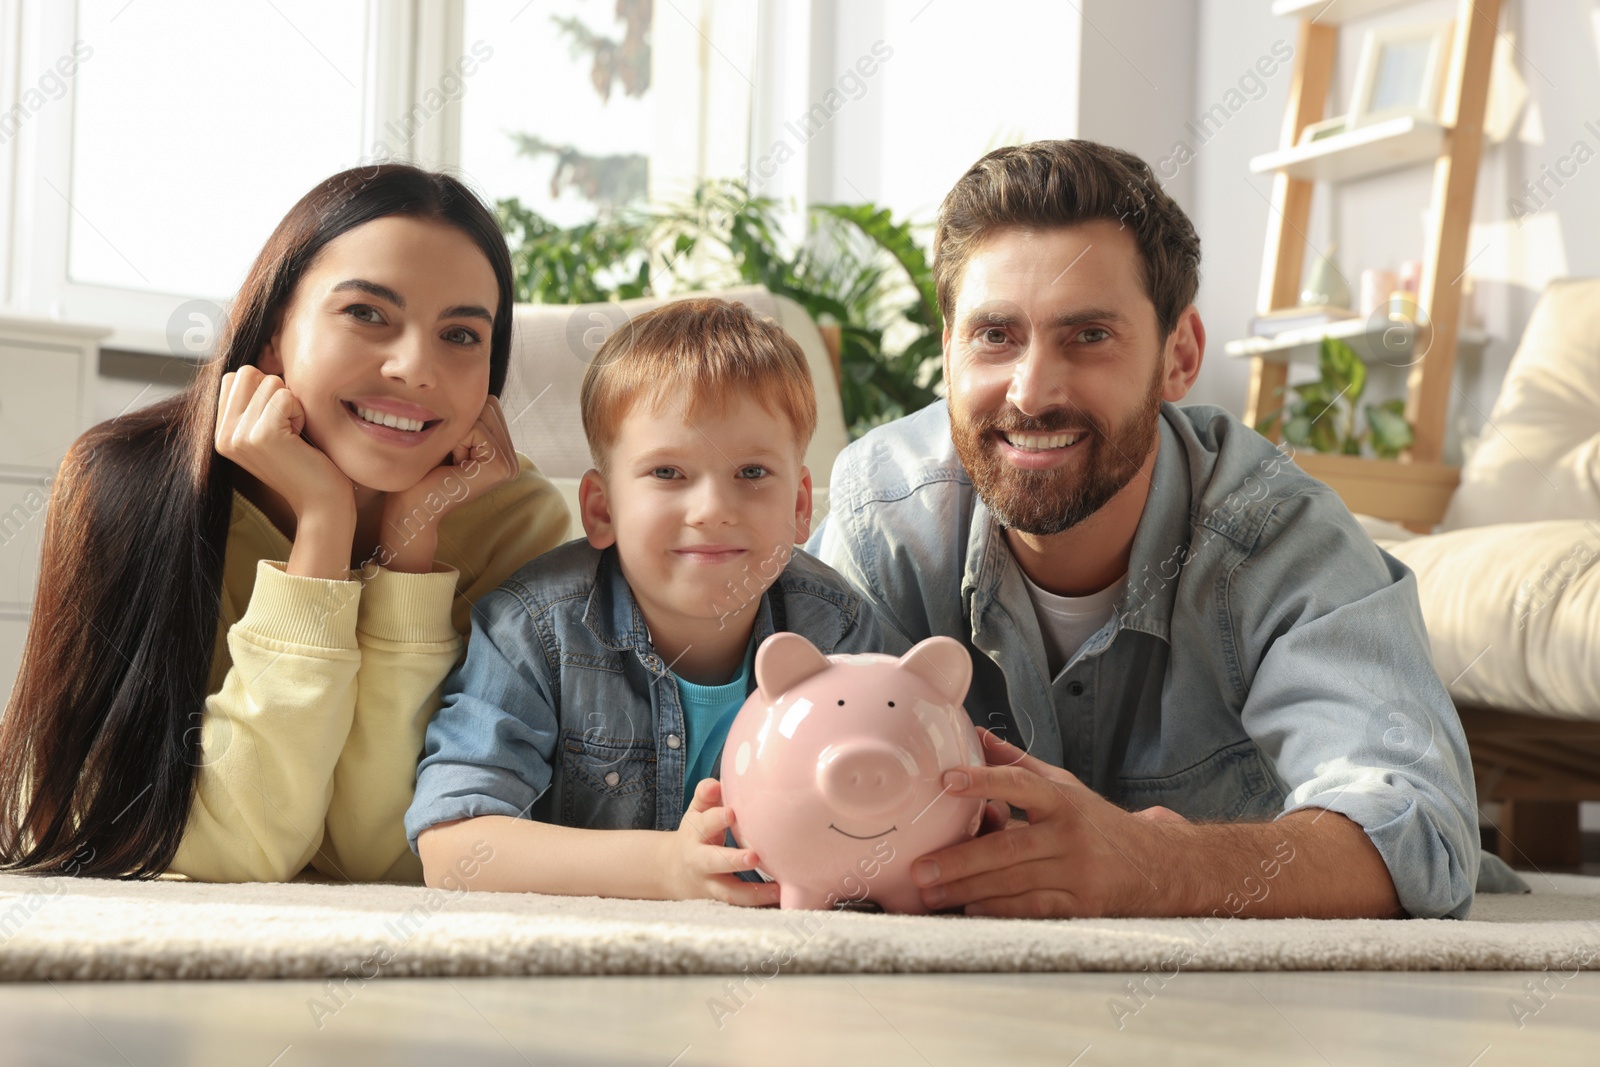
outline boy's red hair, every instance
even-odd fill
[[[691,419],[708,405],[721,413],[739,396],[751,396],[773,414],[788,417],[802,455],[814,432],[817,420],[815,394],[807,360],[798,343],[772,320],[762,317],[743,304],[716,298],[696,298],[671,302],[630,320],[613,332],[597,352],[585,376],[580,398],[583,425],[595,466],[604,474],[608,453],[618,437],[623,419],[642,401],[657,411],[681,390],[690,397],[683,417]]]

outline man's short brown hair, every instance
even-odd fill
[[[947,324],[951,321],[957,289],[969,257],[992,233],[1013,228],[1044,230],[1114,219],[1131,230],[1139,250],[1142,282],[1155,308],[1162,341],[1172,332],[1183,309],[1193,302],[1199,283],[1200,243],[1191,221],[1161,187],[1147,164],[1132,153],[1085,140],[1050,140],[997,149],[981,158],[958,181],[941,204],[934,244],[934,273],[940,310]]]
[[[687,392],[686,420],[708,407],[723,412],[740,396],[751,396],[775,416],[787,416],[802,456],[815,430],[817,418],[814,388],[805,354],[797,342],[772,320],[758,315],[744,304],[715,298],[696,298],[671,302],[642,314],[615,330],[598,351],[585,376],[580,395],[582,422],[595,465],[603,474],[607,469],[607,454],[616,441],[623,419],[642,401],[656,412],[680,390]]]

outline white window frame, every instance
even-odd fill
[[[168,319],[182,304],[195,299],[228,299],[232,293],[162,293],[73,281],[69,274],[73,140],[77,78],[67,79],[67,93],[24,121],[15,136],[0,147],[0,312],[109,327],[112,331],[101,347],[169,355]],[[361,142],[351,165],[383,159],[410,162],[433,169],[452,170],[460,166],[461,98],[458,94],[408,138],[396,137],[420,95],[439,85],[465,53],[465,0],[365,0],[368,32],[362,81],[363,103]],[[71,53],[76,38],[76,0],[0,0],[0,114],[18,104],[23,90],[60,57]],[[804,28],[809,57],[813,27],[812,0],[760,0],[757,29],[764,53],[776,47],[769,27]],[[763,129],[805,91],[797,86],[776,94],[765,72],[753,72],[752,125]],[[704,153],[703,146],[680,146],[666,168],[681,180]],[[679,5],[696,22],[704,0]],[[671,23],[663,34],[682,37],[696,31]],[[759,140],[750,138],[752,160]],[[699,137],[710,136],[702,120]]]
[[[0,248],[0,308],[18,314],[107,326],[114,330],[102,347],[168,354],[167,320],[178,306],[191,299],[214,299],[232,294],[175,294],[74,282],[69,275],[69,234],[75,218],[70,202],[76,80],[68,79],[66,95],[25,119],[12,139],[0,147]],[[445,170],[456,165],[459,155],[460,101],[451,100],[413,135],[403,140],[393,136],[421,90],[436,85],[461,56],[465,0],[367,0],[367,33],[361,142],[351,163],[372,162],[375,146],[384,145],[386,158]],[[22,90],[61,56],[71,53],[76,36],[77,4],[71,0],[0,0],[0,69],[10,73],[0,81],[0,114],[19,104]]]

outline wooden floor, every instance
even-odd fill
[[[1131,975],[779,976],[735,999],[721,977],[378,980],[337,994],[310,982],[56,984],[0,986],[0,1064],[224,1065],[259,1067],[377,1064],[635,1064],[676,1067],[704,1064],[770,1065],[1019,1064],[1088,1067],[1104,1064],[1432,1064],[1483,1067],[1528,1063],[1593,1065],[1600,1061],[1600,972],[1567,977],[1496,972],[1181,974],[1161,984],[1151,978],[1137,1000],[1125,987]],[[1542,987],[1538,1000],[1529,995],[1529,981]]]

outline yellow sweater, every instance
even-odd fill
[[[402,819],[411,799],[426,726],[439,706],[441,683],[462,652],[470,627],[470,605],[529,560],[560,542],[568,515],[558,492],[523,456],[519,476],[442,520],[434,574],[406,574],[375,568],[349,582],[289,576],[284,567],[292,544],[257,507],[235,492],[227,546],[218,631],[203,716],[197,712],[202,746],[195,798],[172,872],[207,881],[276,881],[290,879],[310,864],[333,879],[421,881],[421,865],[407,845]]]

